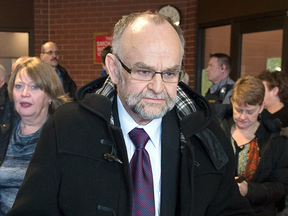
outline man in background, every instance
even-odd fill
[[[40,58],[45,61],[53,67],[60,78],[61,81],[63,85],[63,89],[65,93],[69,93],[69,96],[74,99],[75,99],[75,94],[77,90],[77,87],[75,83],[71,78],[66,70],[62,66],[58,64],[59,60],[59,53],[57,45],[53,42],[48,42],[44,44],[43,44],[41,48],[41,51]]]
[[[231,71],[231,59],[228,55],[221,53],[210,54],[210,59],[208,65],[206,69],[208,78],[208,80],[212,82],[212,84],[208,90],[205,96],[206,99],[212,104],[229,104],[229,98],[232,94],[232,89],[234,84],[233,80],[229,78],[229,75]]]
[[[274,117],[279,119],[282,123],[282,127],[288,127],[288,79],[287,75],[283,72],[277,71],[272,72],[268,71],[262,71],[258,76],[262,81],[265,87],[265,91],[264,104],[265,107]]]

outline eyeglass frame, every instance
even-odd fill
[[[154,75],[152,76],[150,80],[140,80],[143,81],[151,81],[154,77],[157,74],[161,74],[162,81],[166,83],[177,83],[175,82],[168,82],[163,80],[163,73],[167,71],[158,72],[153,70],[151,71],[154,71]],[[131,69],[128,68],[120,59],[117,55],[115,55],[117,59],[118,59],[121,64],[121,65],[126,72],[128,72],[131,76],[131,72],[133,68]],[[182,80],[185,74],[185,71],[183,70],[180,72],[179,73],[178,83]]]
[[[51,51],[42,52],[42,54],[46,54],[50,56],[54,53],[55,55],[59,55],[61,53],[57,50],[55,51],[49,50]],[[50,54],[49,55],[49,53],[50,53]]]

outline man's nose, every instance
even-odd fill
[[[155,75],[151,81],[149,82],[148,87],[150,89],[154,91],[154,93],[159,94],[157,93],[162,93],[164,88],[164,84],[162,79],[162,75],[160,74],[155,74]]]

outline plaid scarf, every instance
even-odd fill
[[[197,111],[193,101],[178,85],[177,87],[177,93],[175,105],[176,109],[176,112],[179,118],[179,120],[181,120],[186,116]],[[95,92],[95,94],[99,94],[108,97],[112,103],[114,98],[114,94],[116,89],[115,85],[112,82],[110,77],[109,75],[102,87]],[[185,138],[182,132],[181,133],[181,142],[182,142],[186,143]],[[111,113],[110,123],[114,125],[114,121],[113,116]]]

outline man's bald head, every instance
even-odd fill
[[[59,51],[57,45],[53,42],[47,42],[41,46],[41,51],[40,58],[45,61],[49,64],[56,69],[58,65],[59,57]]]
[[[140,13],[135,13],[131,14],[126,17],[122,18],[115,26],[113,32],[113,39],[112,46],[113,54],[117,55],[122,56],[122,50],[123,46],[122,39],[123,34],[127,28],[127,27],[133,25],[134,23],[134,28],[138,29],[142,29],[138,26],[144,23],[138,21],[142,19],[150,23],[152,23],[156,25],[160,25],[165,23],[166,22],[170,24],[172,28],[173,27],[177,34],[181,42],[182,48],[182,56],[184,55],[184,51],[185,41],[182,29],[178,26],[175,25],[170,18],[163,15],[157,12],[153,13],[151,11],[148,11]]]

